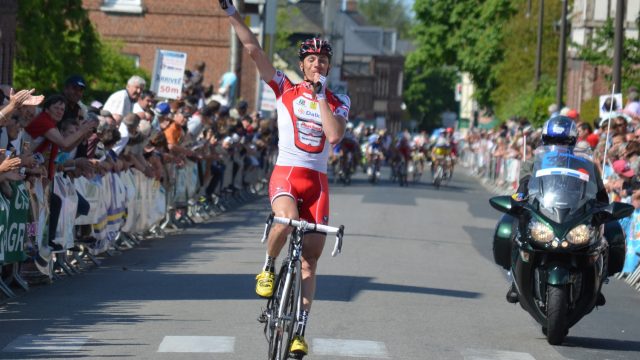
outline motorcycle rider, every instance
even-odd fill
[[[556,145],[572,147],[576,145],[577,137],[577,128],[575,122],[569,117],[558,115],[551,118],[545,122],[543,126],[542,141],[542,146],[551,146]],[[534,162],[533,157],[524,161],[521,166],[519,176],[519,186],[517,192],[512,195],[513,199],[520,202],[528,200],[528,184],[533,172]],[[596,167],[595,179],[598,190],[596,196],[596,200],[601,203],[605,204],[609,204],[609,198],[600,174]],[[506,298],[509,303],[517,303],[519,296],[518,292],[513,281],[507,293]],[[604,297],[600,292],[596,305],[601,306],[606,302]],[[605,238],[609,239],[613,239],[616,235],[607,236],[607,233],[616,230],[605,227]]]

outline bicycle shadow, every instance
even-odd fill
[[[374,278],[368,277],[333,275],[317,275],[317,290],[315,298],[317,300],[351,302],[363,291],[376,291],[396,293],[408,293],[469,299],[476,299],[482,297],[481,293],[460,290],[393,284],[379,283],[372,281]]]
[[[568,336],[563,345],[568,348],[580,348],[598,350],[628,351],[636,352],[640,352],[640,342],[638,341],[625,340],[609,339],[600,338],[580,337]]]

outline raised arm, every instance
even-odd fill
[[[229,17],[229,20],[242,44],[256,64],[261,77],[266,83],[272,80],[276,71],[273,65],[261,47],[257,39],[250,29],[246,25],[235,8],[232,0],[219,0],[221,8],[226,12]]]
[[[62,151],[71,151],[81,143],[84,137],[91,133],[92,129],[96,126],[92,123],[87,122],[82,124],[77,132],[72,135],[64,138],[57,128],[53,128],[47,131],[44,135],[47,139],[59,146]]]

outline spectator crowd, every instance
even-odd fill
[[[0,214],[0,225],[12,226],[15,209],[4,206],[20,195],[28,206],[23,219],[18,220],[25,230],[17,235],[19,244],[15,245],[11,234],[0,237],[14,247],[0,259],[3,266],[12,266],[16,263],[33,264],[43,273],[53,277],[58,258],[63,259],[62,269],[71,266],[64,257],[73,253],[90,255],[119,248],[127,237],[120,235],[121,227],[132,214],[127,204],[108,204],[103,208],[108,229],[105,242],[97,234],[103,233],[100,224],[86,223],[79,225],[77,219],[96,211],[96,194],[88,194],[86,184],[96,184],[110,188],[111,197],[117,200],[117,193],[127,191],[128,181],[132,185],[145,183],[167,196],[166,209],[173,213],[148,226],[157,229],[175,220],[209,215],[225,208],[222,202],[225,197],[257,192],[264,185],[277,143],[276,122],[262,117],[260,111],[251,111],[247,102],[240,99],[232,108],[220,103],[203,84],[204,63],[199,63],[194,71],[186,71],[182,98],[170,101],[157,99],[142,77],[132,76],[122,88],[112,93],[103,103],[97,100],[88,103],[85,94],[89,85],[81,75],[69,76],[58,93],[47,96],[36,96],[34,89],[17,91],[6,85],[0,87]],[[121,214],[119,224],[112,226],[115,213]],[[141,196],[133,191],[128,200]],[[8,244],[1,244],[6,251]]]

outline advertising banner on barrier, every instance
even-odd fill
[[[187,53],[157,49],[156,56],[152,79],[151,90],[156,93],[158,97],[169,99],[178,99],[182,94],[182,89],[184,77],[184,72],[186,67]]]
[[[26,234],[29,212],[29,197],[24,182],[11,182],[12,195],[11,199],[6,199],[5,195],[0,195],[0,209],[2,209],[2,214],[0,217],[0,258],[4,264],[23,261],[27,258],[24,252],[24,243]]]

